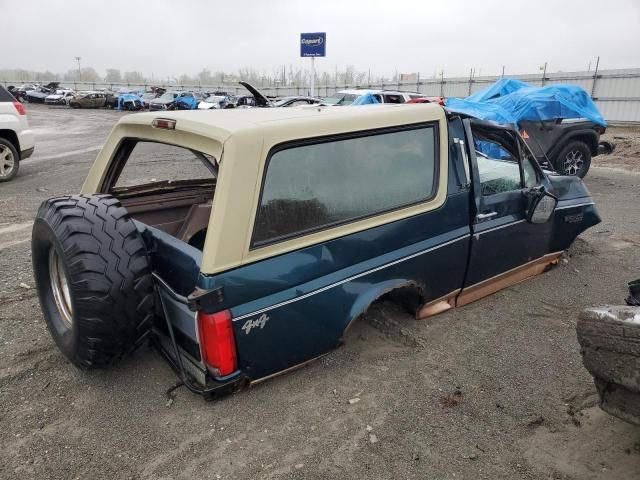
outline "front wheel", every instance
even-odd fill
[[[7,140],[0,138],[0,182],[6,182],[12,180],[17,175],[19,168],[19,156],[17,151],[13,144]]]
[[[590,167],[592,155],[588,145],[581,141],[572,141],[561,150],[556,158],[555,167],[559,174],[577,176],[583,179]]]

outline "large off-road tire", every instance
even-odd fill
[[[109,195],[71,195],[45,201],[39,208],[32,232],[32,263],[41,306],[48,328],[61,351],[74,365],[86,369],[106,366],[130,353],[144,342],[150,332],[153,315],[153,281],[146,247],[130,216],[118,200]]]
[[[17,149],[10,141],[0,137],[0,182],[6,182],[12,180],[18,174],[20,158]]]
[[[554,163],[557,172],[564,175],[570,175],[582,178],[586,175],[590,167],[592,156],[591,151],[588,145],[581,141],[576,140],[568,143],[558,154]]]
[[[577,322],[577,333],[585,367],[593,377],[599,393],[603,410],[630,422],[640,424],[640,308],[629,306],[606,306],[583,310]]]

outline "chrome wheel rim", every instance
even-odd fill
[[[564,170],[567,174],[572,175],[577,175],[579,171],[583,168],[584,164],[584,157],[582,152],[578,150],[574,150],[567,153],[564,162]]]
[[[15,167],[15,159],[13,153],[9,147],[5,145],[0,145],[0,178],[10,176],[13,171]]]
[[[71,328],[73,322],[72,317],[72,307],[69,287],[66,275],[63,268],[62,261],[56,250],[52,247],[49,252],[49,271],[50,281],[54,299],[58,310],[63,321],[67,327]]]

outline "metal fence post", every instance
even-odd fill
[[[596,86],[598,75],[599,61],[600,57],[598,55],[593,78],[592,87],[591,91],[591,95],[592,99],[595,99]]]

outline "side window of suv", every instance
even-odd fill
[[[434,124],[422,127],[390,132],[372,133],[354,138],[346,138],[308,145],[294,145],[276,150],[268,160],[253,233],[252,248],[280,241],[426,201],[432,198],[436,191],[437,163],[437,128]]]

